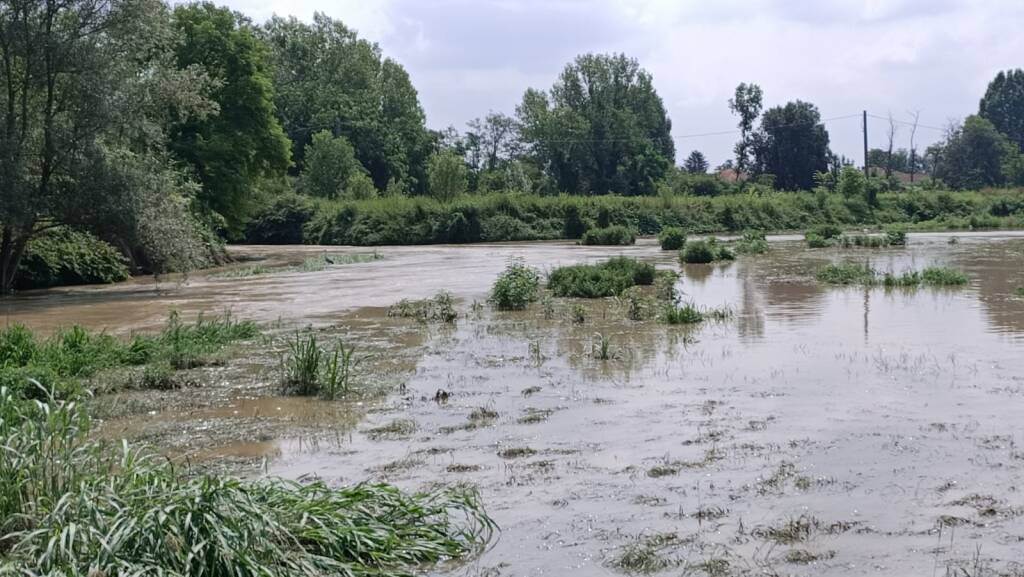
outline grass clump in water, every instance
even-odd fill
[[[520,262],[512,262],[498,278],[493,285],[490,297],[490,301],[500,310],[523,310],[532,302],[536,301],[539,295],[540,277],[536,270],[526,266]]]
[[[719,243],[715,237],[708,238],[710,239],[688,242],[680,253],[680,259],[683,263],[690,264],[707,264],[719,261],[734,260],[735,256],[729,248]]]
[[[769,246],[764,231],[758,230],[748,230],[743,232],[742,237],[734,242],[734,249],[736,253],[746,255],[763,254],[769,251]]]
[[[662,250],[679,250],[683,248],[686,243],[687,237],[685,230],[678,227],[664,227],[658,235],[659,244]]]
[[[881,274],[869,266],[851,263],[831,264],[818,271],[817,275],[818,281],[836,285],[884,286],[888,288],[915,288],[920,286],[941,287],[961,286],[968,283],[969,279],[963,272],[947,267],[930,266],[920,271],[909,270],[898,275],[890,272]]]
[[[1015,290],[1015,294],[1016,296],[1024,298],[1024,287],[1017,287]]]
[[[330,401],[353,392],[357,368],[366,357],[356,357],[354,345],[348,345],[343,341],[339,340],[332,349],[325,349],[320,346],[315,334],[302,335],[296,332],[280,362],[283,389],[285,394],[301,396],[320,396]]]
[[[602,228],[593,228],[586,231],[579,242],[584,245],[599,245],[612,246],[631,245],[635,243],[635,235],[634,231],[624,226],[617,225],[614,225]]]
[[[211,317],[200,315],[194,323],[183,323],[177,313],[172,313],[164,329],[157,334],[139,334],[126,341],[104,333],[96,333],[79,326],[59,330],[45,339],[36,337],[30,330],[18,324],[0,330],[0,376],[0,380],[13,379],[19,383],[18,388],[24,388],[29,375],[46,386],[62,390],[67,385],[109,369],[147,365],[163,365],[175,370],[191,368],[205,363],[230,343],[255,337],[260,332],[254,323],[234,320],[230,314]]]
[[[656,273],[653,265],[627,257],[615,257],[601,263],[590,265],[575,265],[556,268],[548,276],[548,287],[556,297],[600,298],[619,295],[628,288],[638,285],[653,285]]]
[[[852,263],[846,263],[836,264],[832,263],[819,270],[816,276],[819,281],[829,284],[840,285],[854,285],[873,284],[877,273],[870,266]]]
[[[267,577],[341,575],[360,577],[415,574],[426,564],[475,555],[490,539],[496,526],[486,514],[476,492],[463,486],[409,495],[388,484],[363,484],[335,489],[322,482],[300,483],[273,479],[250,481],[205,474],[184,474],[162,457],[126,445],[118,452],[90,439],[91,423],[77,403],[53,400],[30,402],[1,389],[0,398],[0,476],[0,524],[4,561],[28,575],[259,575]]]
[[[454,306],[454,297],[448,291],[440,291],[433,298],[417,300],[403,299],[388,309],[387,316],[392,317],[413,318],[423,323],[434,321],[446,323],[454,323],[458,316]]]
[[[631,573],[648,574],[656,573],[679,566],[683,561],[670,554],[683,543],[676,533],[656,533],[652,535],[639,537],[621,549],[619,553],[612,558],[610,563],[614,568]]]
[[[669,324],[699,324],[705,320],[704,314],[695,306],[691,302],[681,306],[671,305],[667,306],[664,311],[662,317],[664,321]]]

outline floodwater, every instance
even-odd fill
[[[480,305],[496,275],[512,257],[543,269],[625,253],[679,270],[674,254],[661,252],[650,241],[626,248],[580,247],[565,243],[382,248],[380,261],[330,267],[327,271],[230,278],[207,272],[179,283],[145,281],[29,294],[3,302],[5,318],[45,331],[75,322],[119,333],[158,325],[172,307],[187,315],[230,308],[237,317],[321,327],[355,342],[370,355],[364,380],[373,381],[379,369],[402,384],[382,397],[335,403],[272,397],[272,371],[253,349],[249,368],[211,379],[208,388],[221,391],[204,402],[202,388],[129,399],[148,410],[106,423],[106,430],[212,460],[262,461],[246,473],[323,478],[336,483],[380,478],[412,490],[462,482],[476,485],[502,532],[493,547],[467,566],[446,570],[457,575],[618,575],[621,553],[651,544],[665,575],[1023,575],[1024,567],[1024,299],[1013,294],[1024,282],[1024,233],[949,235],[911,235],[909,247],[898,249],[809,250],[794,238],[774,239],[771,253],[721,265],[686,265],[679,286],[685,301],[732,308],[733,319],[690,328],[627,320],[622,306],[611,299],[587,302],[587,320],[579,326],[568,319],[573,301],[556,300],[554,318],[546,318],[540,305],[519,313],[498,313]],[[972,281],[962,289],[915,291],[825,287],[812,276],[827,261],[854,260],[893,272],[939,264],[962,269]],[[427,298],[443,288],[457,296],[461,316],[454,327],[385,317],[385,307],[403,298]],[[306,247],[239,247],[236,254],[272,266],[292,264],[317,253],[367,250]],[[611,359],[595,359],[591,349],[598,333],[611,342]]]

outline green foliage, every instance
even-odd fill
[[[963,126],[956,129],[936,150],[937,160],[933,175],[952,188],[957,190],[1001,186],[1011,182],[1023,183],[1024,174],[1021,170],[1020,150],[988,120],[979,116],[970,116],[965,119]]]
[[[273,201],[257,210],[247,225],[245,238],[246,242],[256,244],[301,244],[303,240],[303,228],[313,215],[315,210],[312,202],[304,196],[293,194],[287,194],[273,198]]]
[[[430,157],[428,168],[429,187],[431,196],[439,201],[448,202],[465,193],[468,185],[468,172],[463,158],[453,152],[440,152]]]
[[[704,315],[693,303],[689,303],[682,306],[670,305],[665,308],[662,317],[663,321],[669,324],[697,324],[704,321]]]
[[[876,275],[875,271],[866,265],[851,263],[845,263],[841,264],[830,264],[819,271],[816,276],[819,281],[831,284],[844,285],[865,284],[869,284],[873,283]]]
[[[657,237],[662,250],[681,250],[686,243],[687,236],[685,230],[678,227],[664,227]]]
[[[651,76],[635,60],[622,55],[584,54],[567,65],[550,91],[528,90],[517,110],[523,141],[536,151],[535,161],[554,182],[556,190],[574,194],[605,194],[612,192],[628,195],[654,193],[654,185],[673,165],[675,154],[670,122],[661,99],[654,89]]]
[[[635,243],[635,233],[630,229],[624,226],[614,225],[601,228],[591,228],[584,233],[579,244],[588,245],[595,245],[614,246],[631,245]]]
[[[873,286],[880,285],[890,288],[900,287],[907,288],[914,288],[920,286],[945,287],[966,285],[970,281],[963,272],[946,267],[931,266],[919,271],[910,270],[897,275],[890,272],[882,274],[867,265],[848,263],[831,264],[818,271],[817,276],[818,280],[828,284]]]
[[[844,166],[840,173],[837,185],[837,190],[844,198],[858,198],[865,197],[867,190],[867,179],[862,171],[852,166]]]
[[[913,229],[967,228],[980,225],[1012,228],[1024,219],[1024,191],[949,192],[919,190],[897,193],[879,193],[877,209],[869,211],[863,199],[847,199],[835,193],[777,192],[763,196],[729,194],[717,196],[672,195],[665,197],[577,196],[549,196],[513,194],[466,195],[451,204],[425,197],[388,197],[356,202],[319,202],[315,213],[304,229],[304,242],[312,244],[380,245],[450,243],[511,240],[538,240],[568,238],[605,218],[607,224],[626,226],[640,234],[652,235],[667,227],[680,227],[692,234],[747,230],[803,230],[824,223],[846,226],[872,226],[902,223]]]
[[[984,95],[979,104],[979,116],[989,121],[1001,133],[1007,136],[1020,150],[1024,150],[1024,70],[1018,69],[1000,71],[988,86]]]
[[[77,403],[49,399],[40,403],[27,403],[5,388],[0,390],[0,475],[0,533],[6,537],[5,560],[27,573],[52,575],[117,574],[308,576],[335,574],[368,577],[376,575],[411,575],[424,565],[475,554],[488,542],[495,528],[474,491],[463,488],[435,490],[429,493],[406,494],[387,484],[366,484],[334,489],[319,481],[300,483],[273,479],[250,481],[178,471],[169,460],[147,451],[125,446],[118,452],[91,439],[91,423]]]
[[[829,137],[815,105],[797,100],[780,107],[768,109],[762,114],[760,129],[754,137],[755,172],[774,175],[774,187],[783,190],[810,190],[814,185],[814,174],[828,170]]]
[[[333,136],[328,130],[323,130],[313,135],[310,143],[306,145],[304,153],[305,166],[301,176],[301,185],[303,190],[312,196],[328,198],[339,198],[343,196],[354,199],[369,198],[358,194],[346,194],[350,187],[349,181],[357,175],[365,175],[365,170],[356,158],[354,148],[344,136]]]
[[[625,257],[615,257],[601,263],[590,265],[578,265],[559,267],[553,270],[548,276],[548,287],[557,297],[597,298],[615,296],[635,285],[650,285],[654,283],[655,271],[653,265]]]
[[[87,233],[60,227],[35,236],[28,244],[20,265],[16,286],[20,289],[42,288],[56,286],[116,282],[126,280],[130,275],[126,260],[114,247]]]
[[[719,243],[715,237],[711,237],[707,240],[688,241],[680,254],[680,258],[683,263],[692,264],[704,264],[726,260],[733,260],[735,257],[728,247]]]
[[[703,154],[697,150],[693,150],[684,162],[683,167],[688,173],[701,175],[706,173],[710,166]]]
[[[887,243],[892,246],[905,246],[907,243],[907,232],[905,227],[895,225],[887,228],[885,232]]]
[[[733,245],[736,253],[741,254],[764,254],[770,249],[764,232],[759,230],[746,230],[738,240]]]
[[[831,224],[821,224],[813,227],[805,233],[805,240],[810,248],[822,248],[833,245],[835,240],[842,235],[842,229],[835,225]]]
[[[740,140],[735,144],[736,164],[735,169],[738,175],[744,175],[750,171],[752,157],[755,152],[756,139],[753,131],[754,123],[761,112],[763,101],[763,91],[757,84],[740,83],[735,90],[734,95],[728,102],[730,110],[740,117],[738,124],[741,133]]]
[[[218,107],[217,114],[183,123],[172,137],[172,148],[179,157],[191,164],[203,185],[197,199],[204,208],[222,217],[229,237],[239,238],[254,203],[251,192],[259,179],[283,175],[290,163],[289,142],[275,114],[274,93],[266,48],[241,15],[207,2],[177,5],[174,10],[174,22],[183,41],[176,46],[175,54],[178,67],[197,66],[218,82],[211,95]]]
[[[177,369],[196,366],[231,342],[253,338],[259,331],[252,322],[237,321],[227,315],[212,318],[201,316],[192,324],[184,324],[176,314],[172,314],[165,328],[156,335],[136,335],[126,342],[104,333],[92,333],[79,326],[59,330],[45,339],[39,339],[24,327],[17,324],[0,331],[0,367],[49,371],[61,380],[88,377],[106,369],[154,363],[166,363]]]
[[[523,310],[532,302],[536,301],[539,295],[540,277],[535,270],[519,262],[512,262],[495,282],[490,295],[490,301],[500,310]]]
[[[413,318],[424,323],[432,321],[438,321],[446,323],[454,323],[458,315],[454,307],[454,300],[450,292],[443,291],[438,293],[432,299],[414,300],[404,299],[389,308],[386,316],[393,317]]]
[[[406,191],[418,194],[427,193],[427,160],[434,147],[434,139],[426,127],[417,92],[404,68],[394,60],[383,56],[378,46],[362,38],[353,30],[323,13],[315,13],[311,22],[304,22],[294,17],[273,17],[262,27],[261,34],[269,48],[274,76],[274,100],[286,133],[291,140],[295,169],[304,170],[307,164],[303,154],[313,135],[324,129],[344,138],[353,146],[356,160],[367,170],[376,190]]]
[[[280,362],[283,386],[285,394],[302,396],[320,396],[330,401],[352,392],[357,369],[364,358],[355,356],[355,345],[348,345],[340,339],[332,349],[325,349],[320,346],[315,334],[311,333],[304,336],[297,332],[294,337],[288,344],[288,348]]]

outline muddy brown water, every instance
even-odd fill
[[[679,286],[685,301],[732,308],[734,319],[690,328],[626,320],[621,306],[612,300],[589,302],[584,325],[568,321],[569,301],[556,301],[554,318],[546,319],[539,305],[520,313],[498,313],[471,303],[483,301],[494,278],[512,257],[543,268],[627,253],[678,270],[677,262],[648,240],[628,248],[580,247],[567,243],[381,248],[379,261],[330,267],[322,272],[227,278],[212,270],[180,282],[137,282],[32,293],[0,303],[5,319],[46,331],[75,322],[121,334],[160,325],[171,307],[187,315],[230,309],[241,318],[335,328],[396,365],[403,386],[380,398],[336,403],[268,396],[269,368],[222,378],[221,393],[196,406],[195,391],[163,393],[147,412],[107,423],[109,430],[215,460],[267,460],[246,472],[296,478],[314,475],[339,483],[381,478],[412,490],[456,482],[476,484],[502,532],[493,547],[472,563],[443,572],[465,575],[615,575],[618,555],[647,536],[673,534],[658,551],[667,575],[1022,575],[1024,564],[1024,300],[1013,293],[1024,281],[1024,233],[947,235],[912,235],[906,249],[809,250],[793,237],[773,238],[771,253],[718,266],[685,266]],[[913,291],[825,287],[810,277],[824,263],[843,259],[898,272],[940,263],[966,271],[971,285],[960,289]],[[453,328],[385,317],[385,307],[403,298],[426,298],[442,288],[456,295],[462,316]],[[369,252],[364,249],[301,247],[236,247],[236,254],[270,266],[289,265],[321,252]],[[613,358],[601,361],[590,353],[597,332],[609,339]],[[446,403],[434,400],[439,389],[451,394]],[[473,419],[482,407],[497,416]]]

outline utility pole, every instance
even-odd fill
[[[870,176],[869,172],[868,157],[868,136],[867,113],[864,109],[862,118],[863,132],[863,141],[864,163],[864,172],[866,177]]]

